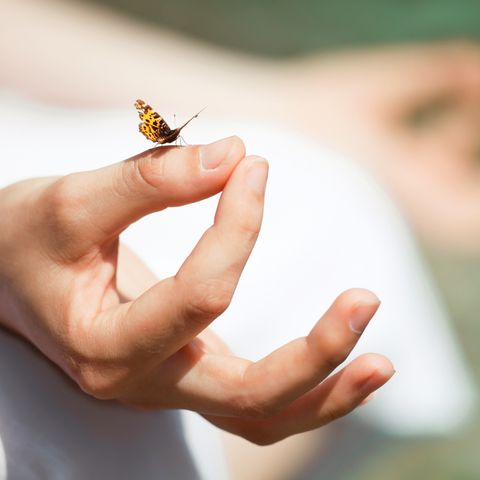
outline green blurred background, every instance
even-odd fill
[[[480,2],[476,0],[271,0],[175,0],[91,0],[121,10],[142,20],[180,31],[187,35],[203,39],[219,45],[266,56],[278,57],[301,54],[326,49],[383,43],[430,40],[464,37],[480,38]]]
[[[401,440],[372,433],[373,439],[361,452],[357,452],[357,461],[346,469],[337,468],[335,477],[327,477],[320,474],[313,478],[322,479],[333,478],[349,480],[474,480],[480,479],[480,417],[478,413],[463,430],[446,438],[415,439]],[[453,325],[458,334],[478,385],[480,385],[480,351],[479,347],[480,331],[479,311],[480,305],[480,258],[435,252],[425,246],[423,250],[445,299],[453,321]]]

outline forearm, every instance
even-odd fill
[[[49,0],[38,2],[21,0],[7,3],[8,14],[0,17],[0,34],[5,41],[0,42],[0,54],[7,63],[4,67],[4,81],[40,98],[59,103],[99,106],[125,106],[136,95],[142,95],[151,102],[159,103],[167,111],[179,113],[179,107],[187,114],[206,105],[211,109],[226,114],[248,114],[266,112],[273,114],[283,107],[278,100],[288,82],[284,65],[279,62],[269,62],[211,47],[174,34],[130,21],[89,5],[71,4]],[[73,54],[75,59],[66,70],[64,58]],[[36,70],[36,76],[24,74]],[[62,30],[69,33],[62,36]],[[98,77],[104,71],[103,79]],[[8,40],[15,37],[15,42]],[[89,25],[88,31],[83,27]]]

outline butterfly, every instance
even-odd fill
[[[138,111],[141,122],[139,125],[139,131],[149,140],[158,144],[162,144],[171,143],[175,141],[179,138],[181,130],[189,123],[201,113],[203,109],[193,116],[180,127],[172,130],[163,118],[141,99],[137,99],[134,105]]]

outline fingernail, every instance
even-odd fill
[[[386,369],[378,369],[370,376],[366,380],[361,387],[362,391],[366,394],[371,394],[387,381],[397,372],[395,370],[390,368]]]
[[[230,151],[232,147],[233,141],[232,142],[233,137],[229,137],[210,144],[202,146],[200,149],[200,159],[202,168],[206,170],[212,170],[216,168],[227,158]]]
[[[250,188],[256,192],[263,195],[265,191],[268,174],[268,162],[264,158],[255,156],[249,159],[249,164],[247,168],[245,181]]]
[[[375,312],[378,308],[380,302],[378,301],[371,303],[360,303],[355,307],[351,313],[349,324],[351,329],[354,333],[361,334],[365,329],[372,317]]]

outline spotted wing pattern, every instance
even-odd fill
[[[153,142],[161,144],[171,142],[176,139],[175,130],[171,130],[165,120],[147,104],[142,100],[138,99],[135,103],[135,107],[138,111],[141,122],[139,125],[139,130],[145,137]]]

